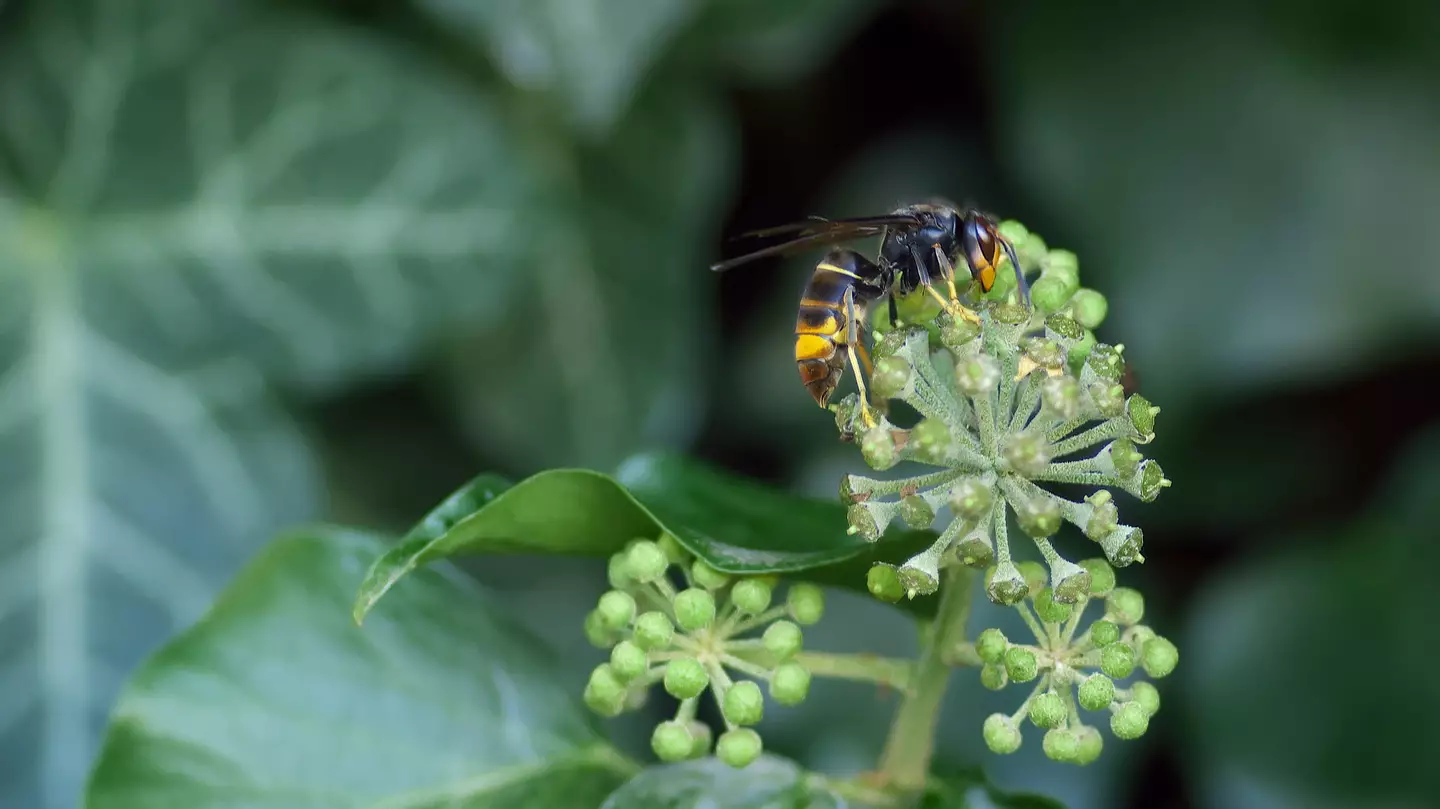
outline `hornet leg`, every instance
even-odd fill
[[[845,301],[847,312],[846,339],[846,351],[857,383],[862,420],[867,428],[875,427],[876,422],[870,411],[865,382],[865,376],[857,360],[858,350],[862,352],[860,329],[854,299],[853,287],[845,293]],[[867,355],[865,364],[869,367],[869,360]]]
[[[964,306],[959,302],[959,298],[954,280],[955,270],[954,266],[939,245],[934,245],[933,250],[939,265],[942,269],[948,288],[950,299],[947,303],[932,286],[927,285],[927,289],[941,304],[943,308],[954,316],[976,324],[980,324],[980,318],[974,311]]]

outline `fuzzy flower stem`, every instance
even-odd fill
[[[945,651],[964,640],[975,572],[959,567],[946,570],[941,586],[941,598],[936,618],[930,627],[915,665],[913,678],[892,725],[880,763],[887,784],[897,789],[909,791],[923,789],[929,772],[940,705],[951,673],[945,659]]]
[[[1039,400],[1041,386],[1032,379],[1027,378],[1022,384],[1022,388],[1012,417],[1009,424],[1009,432],[1019,432],[1030,419]]]
[[[787,608],[782,605],[770,609],[756,616],[736,621],[728,630],[728,634],[737,635],[760,626],[763,626],[787,615]]]
[[[1078,451],[1125,435],[1132,428],[1127,418],[1123,416],[1109,420],[1081,433],[1055,443],[1052,448],[1052,457],[1059,458]]]
[[[1082,617],[1089,603],[1089,596],[1087,595],[1082,597],[1073,605],[1071,615],[1066,624],[1063,631],[1062,640],[1064,644],[1071,644]]]
[[[1021,602],[1016,608],[1018,612],[1039,643],[1044,644],[1048,643],[1049,635],[1043,624],[1039,621],[1029,604],[1025,602]],[[1051,648],[1047,645],[1044,648]]]
[[[910,488],[923,489],[949,482],[967,473],[967,468],[947,468],[940,471],[920,476],[886,480],[873,480],[850,475],[850,481],[864,480],[865,488],[857,492],[870,496],[882,496],[896,494],[902,490]]]
[[[720,658],[723,664],[752,677],[766,681],[770,680],[770,672],[758,665],[745,660],[733,654],[721,653]]]

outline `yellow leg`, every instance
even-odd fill
[[[846,350],[852,370],[856,378],[862,419],[866,428],[874,427],[877,423],[870,412],[864,376],[858,360],[856,349],[860,341],[860,331],[854,301],[853,290],[848,290],[846,294],[847,315],[846,338]]]
[[[974,311],[960,304],[957,288],[954,280],[955,272],[954,266],[939,245],[934,245],[933,249],[946,281],[950,298],[949,303],[945,302],[934,289],[930,287],[930,293],[940,300],[946,311],[961,318],[976,324],[980,324],[980,319]]]
[[[858,351],[860,356],[860,360],[868,375],[873,375],[874,371],[872,362],[869,355],[862,342],[856,342],[855,347]]]

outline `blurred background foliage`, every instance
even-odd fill
[[[1005,760],[984,754],[978,727],[993,698],[965,676],[947,702],[941,757],[985,764],[999,784],[1053,794],[1074,807],[1420,807],[1440,790],[1425,752],[1440,710],[1423,677],[1435,660],[1420,571],[1434,570],[1440,410],[1423,380],[1440,369],[1440,5],[1425,0],[1168,3],[950,0],[0,0],[0,807],[73,806],[115,691],[140,658],[203,611],[218,588],[281,526],[317,516],[398,530],[478,470],[521,476],[553,464],[610,468],[636,449],[671,447],[796,491],[832,497],[840,474],[861,464],[798,384],[789,354],[793,307],[813,256],[718,276],[705,271],[731,233],[811,215],[862,215],[935,194],[980,204],[1078,253],[1086,279],[1112,300],[1100,339],[1125,343],[1145,393],[1165,409],[1154,451],[1177,487],[1140,515],[1153,552],[1127,573],[1185,655],[1150,734],[1082,770],[1044,761],[1036,744]],[[894,695],[825,682],[802,707],[766,718],[766,744],[818,768],[862,770],[878,752]],[[593,564],[491,559],[472,567],[566,655],[578,690],[594,660],[579,620],[605,581]],[[902,615],[840,593],[811,647],[903,653],[913,645]],[[621,739],[642,750],[653,716],[618,722]]]

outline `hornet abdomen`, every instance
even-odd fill
[[[820,407],[825,407],[843,375],[848,356],[847,352],[852,336],[858,340],[858,329],[852,330],[850,320],[851,303],[847,298],[853,296],[854,312],[857,319],[863,316],[866,305],[884,293],[882,273],[876,265],[854,251],[836,250],[827,254],[816,266],[802,293],[795,330],[795,359],[802,382]]]

